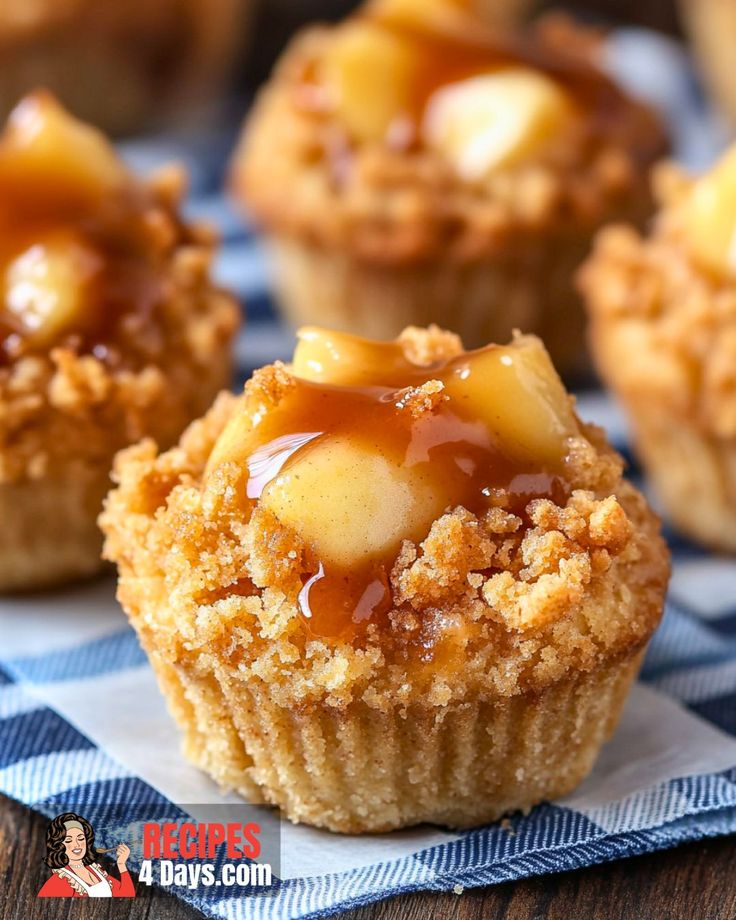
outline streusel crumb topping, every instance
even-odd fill
[[[178,447],[159,455],[150,440],[121,452],[115,466],[116,487],[100,520],[107,537],[105,554],[120,565],[119,596],[146,645],[174,662],[187,661],[206,670],[235,669],[247,680],[267,682],[275,703],[301,707],[320,700],[338,708],[359,699],[378,709],[407,704],[420,698],[440,707],[471,692],[487,700],[545,688],[574,670],[589,671],[644,644],[661,613],[661,595],[668,572],[667,554],[654,516],[639,493],[621,478],[622,464],[598,430],[587,425],[567,440],[566,473],[572,488],[560,501],[540,497],[520,504],[499,487],[481,513],[459,505],[445,508],[417,539],[402,541],[387,575],[389,604],[363,628],[346,635],[318,636],[304,616],[299,594],[316,570],[315,549],[262,502],[243,502],[249,476],[242,463],[211,463],[213,451],[233,418],[279,397],[291,378],[290,369],[277,365],[258,374],[240,397],[223,394],[205,418],[189,427]],[[417,354],[428,354],[428,341],[410,333]],[[442,346],[429,349],[435,358]]]
[[[688,225],[688,205],[696,182],[668,163],[657,172],[655,186],[662,209],[650,236],[642,236],[630,227],[613,226],[599,235],[593,255],[580,273],[580,285],[588,303],[600,369],[622,394],[654,406],[663,405],[676,410],[705,432],[724,439],[736,437],[736,282],[731,275],[711,270],[698,259]],[[701,239],[699,247],[709,245],[709,239]]]
[[[648,193],[641,176],[666,148],[663,132],[649,109],[623,95],[596,68],[590,33],[568,26],[561,43],[559,19],[538,26],[524,42],[512,42],[508,49],[498,37],[488,39],[489,72],[515,67],[510,79],[517,80],[518,65],[524,66],[525,80],[541,80],[544,67],[528,63],[537,59],[548,64],[550,86],[539,93],[556,93],[555,79],[575,98],[571,115],[559,126],[535,90],[531,90],[544,118],[552,119],[551,137],[564,137],[564,143],[547,144],[482,176],[465,175],[442,150],[428,145],[402,123],[384,139],[352,137],[342,113],[321,105],[329,90],[306,81],[329,59],[340,36],[356,27],[351,21],[336,28],[316,28],[299,35],[284,55],[272,79],[260,95],[233,164],[233,183],[259,219],[269,228],[295,234],[317,244],[348,249],[364,261],[399,265],[439,255],[463,263],[505,252],[518,235],[564,233],[564,225],[573,220],[591,226],[616,213],[630,213],[633,190],[639,191],[642,217],[648,211]],[[434,61],[457,55],[463,76],[484,40],[482,26],[464,52],[458,52],[453,38],[432,37]],[[373,106],[351,82],[371,69],[348,61],[338,100],[348,91],[357,94],[354,107],[361,124]],[[401,42],[419,30],[402,27],[397,34]],[[458,107],[451,98],[445,108],[452,114]],[[569,74],[580,69],[578,84]],[[530,137],[537,137],[538,127],[530,127]],[[453,67],[448,64],[448,80],[452,83]]]

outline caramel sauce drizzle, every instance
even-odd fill
[[[323,439],[343,436],[366,450],[379,453],[428,483],[442,498],[441,507],[447,510],[461,505],[478,516],[495,504],[500,490],[505,494],[504,508],[522,516],[530,500],[543,496],[563,504],[571,490],[564,473],[564,449],[557,462],[541,463],[531,459],[521,460],[488,425],[467,413],[461,398],[450,398],[417,417],[401,406],[404,388],[472,373],[472,352],[426,368],[396,361],[392,366],[390,355],[379,372],[383,385],[340,386],[298,379],[277,405],[259,420],[249,434],[245,464],[248,468],[247,497],[257,501],[277,477]],[[377,623],[391,609],[390,572],[401,544],[398,540],[382,554],[370,555],[345,568],[320,558],[299,592],[298,605],[308,632],[314,636],[350,640],[369,623]],[[408,528],[401,538],[420,542],[428,533],[429,525],[416,532]],[[484,352],[501,347],[488,345]]]
[[[421,23],[365,8],[351,17],[348,22],[362,20],[378,26],[405,41],[415,55],[411,104],[408,110],[395,113],[397,123],[408,123],[413,130],[406,137],[416,140],[418,126],[429,99],[441,87],[480,75],[519,66],[538,71],[557,81],[590,121],[602,124],[615,122],[626,99],[615,83],[581,53],[567,53],[559,43],[551,44],[535,33],[518,34],[489,27],[465,8],[465,4],[456,3],[458,16],[448,16],[434,22],[430,17]],[[323,112],[329,109],[329,93],[319,92],[320,74],[316,61],[306,63],[295,97],[303,108]]]
[[[444,25],[441,31],[430,23],[421,25],[375,18],[376,22],[402,38],[415,50],[417,61],[413,89],[413,107],[407,114],[414,121],[418,121],[430,97],[445,85],[507,68],[522,66],[544,73],[565,88],[581,107],[594,112],[612,105],[621,97],[614,84],[592,65],[580,57],[568,56],[543,44],[538,37],[527,36],[523,39],[517,35],[496,32],[470,18],[467,25]]]
[[[35,157],[29,166],[18,153],[18,149],[0,136],[0,330],[0,367],[26,354],[62,345],[109,359],[116,341],[118,325],[126,315],[148,316],[163,297],[165,284],[161,262],[161,246],[155,242],[155,230],[149,222],[155,204],[149,191],[132,177],[102,195],[77,182],[65,184],[51,157],[42,164]],[[51,344],[39,345],[31,341],[33,332],[24,324],[22,314],[9,308],[9,303],[16,294],[8,279],[8,268],[17,257],[59,235],[71,247],[80,247],[85,254],[82,306],[74,320]],[[173,218],[171,224],[176,234],[183,230]],[[36,104],[32,98],[23,105]]]
[[[127,315],[134,314],[144,319],[150,316],[163,297],[163,280],[142,249],[136,251],[133,239],[124,235],[114,242],[93,226],[80,221],[75,236],[89,251],[91,264],[84,291],[84,307],[79,312],[73,324],[58,336],[50,347],[67,347],[79,353],[92,353],[107,362],[116,343],[118,323]],[[46,351],[48,347],[29,343],[30,335],[20,316],[0,305],[0,366],[37,351]],[[29,232],[26,247],[5,239],[0,242],[0,274],[4,273],[13,260],[34,245],[33,233]],[[44,235],[52,228],[50,223],[39,230]]]

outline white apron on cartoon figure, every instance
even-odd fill
[[[96,863],[86,866],[93,874],[99,878],[99,881],[93,884],[88,884],[82,879],[68,868],[57,870],[58,874],[67,879],[75,890],[86,895],[91,898],[109,898],[113,897],[111,885]]]

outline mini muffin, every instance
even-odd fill
[[[683,23],[691,41],[697,65],[710,91],[723,113],[727,115],[732,124],[736,126],[736,82],[734,78],[734,48],[736,44],[736,4],[731,0],[679,0]]]
[[[566,368],[580,361],[584,317],[572,280],[596,227],[615,216],[639,222],[650,210],[645,171],[665,147],[661,131],[651,112],[625,97],[595,66],[596,46],[586,32],[556,20],[521,37],[494,34],[458,0],[378,0],[336,27],[317,27],[297,36],[260,96],[233,161],[233,187],[265,229],[273,251],[276,287],[284,312],[294,323],[315,322],[381,339],[394,338],[405,325],[435,322],[459,332],[468,346],[507,339],[515,328],[541,333],[557,365]]]
[[[0,4],[0,43],[3,65],[0,77],[0,113],[4,117],[22,95],[44,85],[81,117],[115,134],[133,132],[193,105],[204,103],[223,87],[241,43],[253,0],[157,0],[147,3],[140,0],[35,0]]]
[[[736,553],[736,146],[709,173],[695,182],[668,165],[659,170],[657,185],[662,208],[650,236],[644,238],[627,226],[605,229],[579,279],[590,309],[592,346],[601,374],[619,397],[631,421],[638,451],[671,520],[686,534],[710,546]]]
[[[274,60],[294,33],[306,24],[315,21],[334,21],[349,14],[359,5],[357,0],[301,0],[297,3],[292,0],[268,0],[268,4],[260,3],[256,20],[258,32],[258,43],[252,50],[252,56],[249,62],[248,76],[260,82],[265,79]],[[447,0],[457,6],[474,11],[488,23],[498,27],[507,28],[526,19],[538,4],[535,0]],[[408,0],[407,5],[413,3],[416,8],[416,0]]]
[[[285,29],[290,27],[291,32],[309,20],[348,14],[358,5],[355,0],[302,0],[297,5],[291,0],[269,0],[268,7],[264,14],[269,23],[276,22]],[[457,6],[475,11],[487,21],[496,25],[508,26],[521,20],[539,3],[534,0],[447,0]],[[414,0],[407,0],[404,5],[408,6]]]
[[[538,338],[519,335],[511,344],[463,352],[455,335],[434,329],[408,329],[394,342],[378,343],[313,328],[302,331],[292,366],[273,364],[255,373],[241,396],[222,395],[208,414],[189,428],[176,449],[160,455],[150,440],[122,452],[116,460],[114,489],[102,517],[107,557],[119,564],[119,598],[146,648],[172,713],[184,731],[186,754],[223,786],[279,806],[289,819],[344,832],[376,832],[427,822],[465,828],[570,791],[583,779],[616,723],[648,640],[661,617],[669,561],[656,518],[640,494],[621,477],[622,464],[599,430],[581,424]]]
[[[235,302],[210,284],[209,267],[214,241],[210,230],[183,224],[177,212],[184,179],[178,170],[168,170],[146,183],[131,176],[101,134],[68,116],[47,94],[27,98],[13,113],[0,140],[0,262],[3,283],[0,316],[0,591],[42,587],[93,573],[100,568],[101,536],[96,525],[115,451],[148,435],[168,447],[192,419],[200,415],[230,378],[230,344],[238,321]]]

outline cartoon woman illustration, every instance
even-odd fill
[[[119,881],[106,873],[97,861],[98,853],[94,846],[94,830],[90,823],[76,813],[64,813],[53,819],[47,829],[46,840],[47,854],[44,861],[54,872],[38,892],[38,897],[88,897],[92,898],[135,897],[135,887],[126,866],[130,850],[126,844],[120,844],[116,849],[117,865],[120,875]]]

